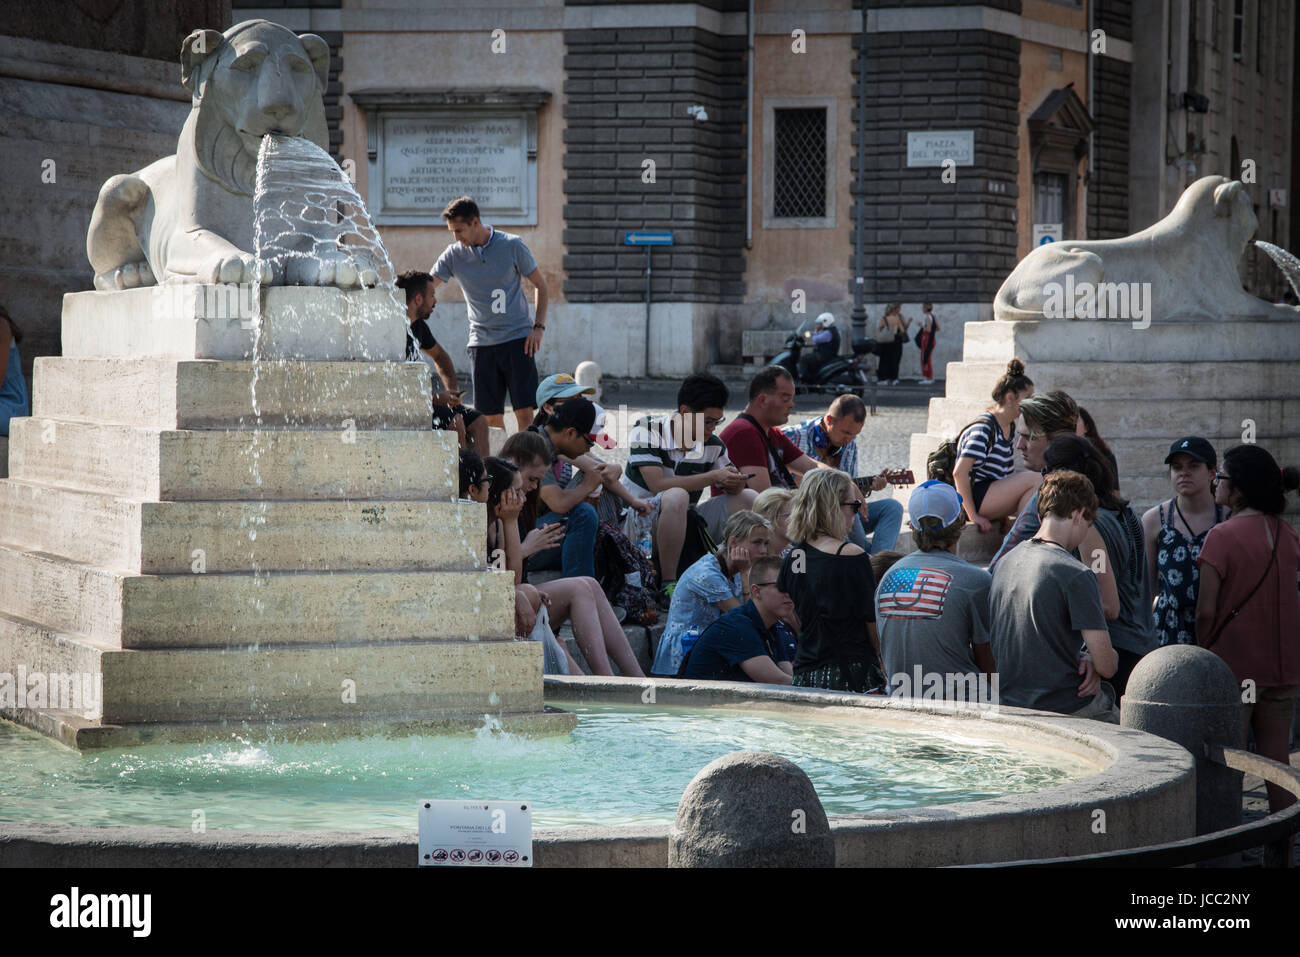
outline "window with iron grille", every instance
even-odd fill
[[[774,164],[772,188],[773,218],[821,218],[826,216],[827,110],[823,108],[801,109],[774,109]]]

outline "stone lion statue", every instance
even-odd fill
[[[340,248],[307,264],[291,263],[283,276],[264,263],[260,270],[254,257],[253,194],[261,138],[270,132],[306,138],[323,149],[329,148],[322,96],[328,77],[330,53],[325,40],[313,34],[299,34],[264,20],[250,20],[224,31],[196,30],[184,41],[180,56],[183,84],[192,94],[193,107],[181,131],[176,152],[135,173],[115,175],[105,182],[98,196],[87,236],[87,250],[97,290],[123,289],[160,283],[301,283],[354,287],[368,277],[367,262]]]
[[[1189,186],[1168,216],[1137,234],[1109,240],[1064,241],[1037,247],[1020,262],[1000,287],[994,302],[995,320],[1060,318],[1062,300],[1089,290],[1096,294],[1091,309],[1067,309],[1065,317],[1160,320],[1192,318],[1296,318],[1295,308],[1273,305],[1245,292],[1236,267],[1258,225],[1249,196],[1241,182],[1218,176],[1205,176]],[[1127,301],[1130,290],[1147,311],[1147,315],[1106,315],[1104,303],[1115,304],[1121,291]]]

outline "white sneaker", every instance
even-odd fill
[[[922,379],[919,384],[928,385],[933,384],[934,380],[932,379]]]

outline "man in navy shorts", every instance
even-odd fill
[[[535,395],[539,381],[534,355],[540,346],[546,326],[548,296],[546,283],[530,251],[519,237],[482,224],[477,204],[469,197],[461,197],[450,202],[441,214],[456,241],[447,246],[431,270],[433,277],[431,289],[454,278],[459,282],[469,309],[469,348],[475,407],[485,415],[490,426],[503,428],[504,403],[507,393],[521,431],[533,421]],[[532,318],[520,279],[526,276],[536,289],[536,317]]]

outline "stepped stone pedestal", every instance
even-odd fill
[[[1173,496],[1164,460],[1172,441],[1185,435],[1198,434],[1212,442],[1219,454],[1246,440],[1266,447],[1282,465],[1300,462],[1300,319],[1253,319],[1226,317],[1221,320],[1166,319],[1138,329],[1126,320],[994,320],[966,324],[963,361],[947,365],[945,397],[931,399],[927,431],[911,436],[910,467],[922,477],[928,454],[991,404],[990,392],[1011,358],[1020,356],[1037,392],[1062,389],[1087,408],[1119,462],[1121,492],[1138,513]],[[1293,498],[1288,520],[1300,524]]]
[[[517,732],[562,733],[573,728],[575,716],[543,708],[541,644],[514,640],[513,578],[486,565],[484,507],[456,502],[457,450],[454,433],[431,431],[427,367],[403,363],[405,320],[384,291],[279,286],[267,289],[260,330],[231,287],[187,286],[69,294],[64,301],[64,356],[35,361],[32,417],[13,420],[8,450],[9,476],[0,487],[0,714],[79,747],[115,746],[153,740],[192,740],[252,729],[284,737],[480,727],[489,713]]]

